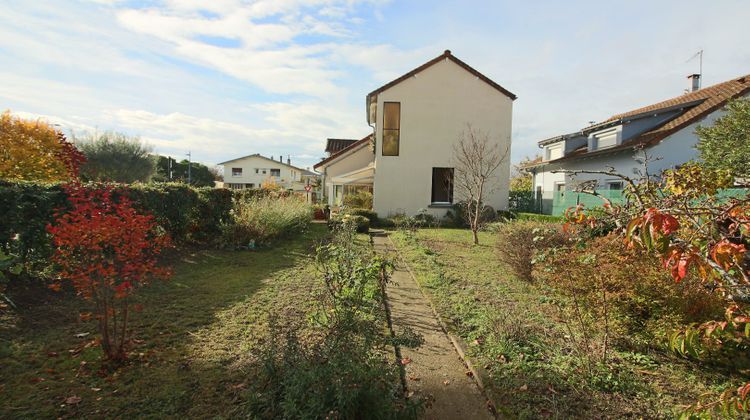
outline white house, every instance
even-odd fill
[[[648,161],[649,174],[659,174],[664,170],[673,168],[697,157],[696,145],[698,140],[695,130],[698,125],[710,125],[724,113],[723,108],[729,100],[750,95],[750,74],[705,88],[699,89],[699,75],[690,75],[691,88],[688,93],[654,104],[616,115],[603,122],[591,125],[577,132],[562,135],[540,141],[539,146],[543,150],[541,162],[526,167],[532,173],[535,196],[540,210],[544,213],[551,213],[555,193],[574,189],[575,185],[583,182],[596,183],[602,190],[621,190],[624,186],[620,179],[597,174],[584,174],[573,176],[563,173],[552,173],[557,170],[585,171],[605,171],[612,167],[618,173],[630,176],[639,174],[643,169],[642,159],[645,153],[651,158],[659,160]]]
[[[223,167],[224,179],[223,186],[232,189],[260,188],[264,181],[273,181],[284,189],[304,193],[306,184],[315,184],[319,175],[308,170],[292,166],[289,158],[285,164],[281,155],[278,160],[257,154],[242,157],[219,163]]]
[[[373,129],[372,133],[357,141],[344,139],[343,149],[328,142],[329,156],[313,168],[323,173],[325,192],[329,205],[339,205],[345,195],[361,189],[373,191],[373,210],[383,216],[399,213],[416,214],[421,208],[440,218],[454,202],[453,187],[453,147],[468,124],[485,133],[504,150],[509,150],[511,139],[512,104],[516,96],[454,56],[449,51],[366,95],[367,122]],[[497,172],[497,179],[493,180],[499,187],[484,202],[498,210],[507,208],[509,176],[509,159],[505,160]]]

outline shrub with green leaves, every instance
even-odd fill
[[[343,224],[352,223],[356,228],[356,232],[361,233],[368,233],[370,226],[370,221],[367,217],[359,215],[354,215],[347,213],[343,213],[330,218],[328,222],[329,229],[333,229],[332,230],[340,228]]]
[[[153,215],[159,225],[178,243],[194,243],[209,244],[219,237],[222,226],[230,222],[230,213],[232,206],[232,194],[230,190],[207,188],[194,188],[184,184],[165,183],[161,184],[150,184],[116,185],[115,196],[127,195],[138,211]],[[56,210],[68,208],[69,204],[65,193],[59,184],[0,181],[0,237],[0,247],[5,253],[16,255],[28,273],[38,276],[49,266],[48,261],[52,252],[51,241],[45,227],[51,223]]]
[[[282,196],[268,195],[245,199],[235,199],[231,220],[223,227],[223,241],[225,245],[234,248],[252,247],[265,244],[274,239],[293,233],[304,231],[312,220],[313,208],[298,196]]]
[[[372,210],[363,208],[354,208],[345,210],[346,213],[357,216],[361,216],[366,217],[369,221],[372,226],[378,223],[378,217],[377,213]]]
[[[326,288],[310,320],[314,333],[304,341],[300,333],[292,331],[281,337],[274,333],[261,354],[261,369],[252,376],[253,389],[249,393],[251,413],[262,418],[332,418],[355,419],[417,418],[423,407],[420,401],[406,398],[400,380],[399,366],[394,362],[394,345],[416,347],[422,344],[422,338],[409,331],[392,338],[387,332],[387,322],[385,306],[385,286],[392,270],[392,262],[374,253],[371,247],[356,240],[355,226],[350,219],[335,228],[332,240],[316,248],[316,265]]]
[[[362,190],[357,192],[353,194],[346,194],[343,199],[343,205],[348,207],[355,208],[371,209],[373,204],[373,195],[371,192]]]

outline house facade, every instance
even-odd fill
[[[318,174],[291,165],[288,158],[285,164],[281,155],[278,160],[258,154],[254,154],[219,163],[223,168],[224,179],[223,187],[233,189],[245,189],[260,188],[265,181],[272,181],[284,189],[299,192],[305,192],[305,185],[317,183]]]
[[[371,134],[334,153],[316,165],[315,169],[323,173],[327,202],[333,206],[340,205],[345,194],[368,188],[373,194],[373,210],[383,217],[399,213],[414,215],[422,209],[441,218],[459,197],[454,197],[453,178],[455,163],[453,147],[468,126],[487,135],[502,150],[510,150],[511,136],[512,104],[516,96],[447,52],[414,70],[368,94],[366,100],[367,123],[374,129]],[[485,198],[485,203],[498,210],[507,208],[510,161],[506,158],[496,172],[496,179],[490,181],[498,187]]]
[[[572,174],[555,171],[608,171],[612,169],[617,173],[638,179],[644,170],[644,159],[648,157],[647,168],[649,174],[657,175],[665,170],[674,168],[697,157],[696,145],[698,140],[695,130],[699,125],[708,126],[724,114],[723,107],[732,99],[746,97],[750,94],[750,75],[741,77],[701,89],[696,84],[699,75],[691,75],[691,92],[661,102],[616,115],[603,122],[594,124],[579,131],[543,140],[538,143],[542,151],[542,161],[526,168],[533,176],[533,188],[538,211],[551,215],[555,199],[585,182],[587,186],[595,186],[599,190],[622,190],[624,186],[621,179],[603,174]]]

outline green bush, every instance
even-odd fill
[[[330,218],[328,223],[329,229],[333,230],[338,229],[343,225],[347,223],[353,223],[356,228],[356,232],[361,233],[368,233],[370,226],[370,221],[367,217],[359,215],[353,215],[345,213],[344,214],[340,214]]]
[[[530,213],[526,213],[520,212],[516,214],[517,216],[517,220],[527,220],[543,222],[562,222],[563,218],[560,216],[555,216],[542,214]]]
[[[129,187],[123,186],[120,191],[134,201],[135,207],[154,216],[158,224],[164,228],[176,241],[181,242],[187,241],[193,228],[196,209],[200,202],[197,190],[185,184],[173,183],[165,183],[163,184],[136,184]]]
[[[365,217],[370,221],[370,225],[374,225],[378,223],[378,217],[377,213],[372,210],[364,208],[355,208],[344,211],[348,214]]]
[[[450,225],[457,228],[468,228],[469,226],[468,220],[466,212],[468,206],[466,202],[460,202],[454,204],[451,209],[447,212],[445,217]],[[498,216],[495,211],[491,206],[484,206],[480,215],[480,226],[489,223],[494,222]]]
[[[359,191],[354,194],[348,194],[344,196],[343,201],[343,205],[349,207],[354,208],[358,208],[371,209],[373,204],[373,196],[371,192],[367,191]]]
[[[193,188],[184,184],[119,185],[115,195],[127,195],[133,202],[139,212],[152,214],[159,225],[166,230],[176,242],[210,243],[216,239],[222,230],[222,226],[230,221],[230,213],[232,206],[232,194],[230,190],[206,188]],[[46,268],[52,251],[50,239],[45,227],[52,222],[56,209],[65,209],[68,205],[67,198],[60,185],[23,182],[15,183],[0,181],[0,248],[6,253],[18,256],[28,270],[38,274]]]
[[[274,239],[293,233],[304,231],[312,220],[313,214],[313,207],[297,196],[277,196],[269,195],[264,197],[261,196],[249,199],[235,199],[231,221],[223,227],[223,243],[234,248],[242,248],[265,244]]]
[[[497,213],[497,218],[498,222],[504,222],[511,221],[517,219],[517,215],[511,211],[505,210],[498,210]]]

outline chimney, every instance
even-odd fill
[[[290,155],[288,155],[287,160],[287,164],[290,165],[291,165],[291,162]]]
[[[690,92],[694,92],[700,89],[700,79],[701,75],[699,74],[692,74],[686,77],[691,81]]]
[[[282,162],[283,164],[283,155],[279,155],[279,162]]]

